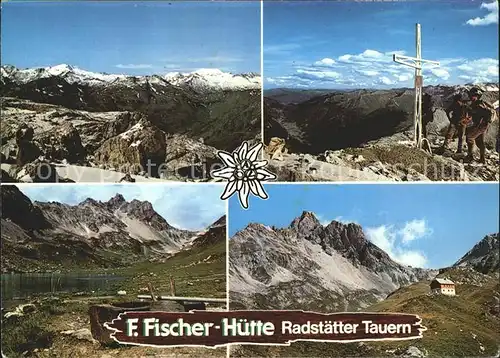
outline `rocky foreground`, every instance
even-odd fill
[[[412,116],[413,94],[411,90],[403,90],[337,92],[317,95],[304,99],[304,93],[300,92],[296,97],[297,102],[293,102],[293,94],[287,93],[286,101],[274,93],[264,99],[266,157],[270,162],[270,169],[278,175],[278,180],[287,181],[499,181],[498,167],[499,155],[496,149],[498,134],[498,118],[491,124],[486,134],[486,164],[464,162],[464,154],[455,154],[457,147],[456,141],[450,146],[450,150],[443,152],[441,148],[449,122],[444,111],[455,93],[465,92],[468,87],[439,87],[426,88],[427,92],[432,93],[437,108],[433,121],[427,127],[432,154],[426,151],[416,149],[413,144],[413,120]],[[487,85],[484,99],[493,104],[498,101],[498,85]]]
[[[213,181],[209,173],[220,165],[217,150],[232,151],[245,140],[254,140],[260,133],[260,88],[258,75],[232,75],[216,72],[182,75],[132,77],[97,74],[66,66],[38,69],[20,70],[10,66],[3,66],[1,79],[2,113],[1,144],[2,182],[56,182],[104,182],[165,180],[188,181]]]

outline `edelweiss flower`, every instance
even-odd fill
[[[276,175],[263,168],[267,165],[267,160],[257,160],[263,145],[259,143],[249,149],[246,141],[238,148],[232,154],[224,151],[219,151],[218,155],[225,165],[224,168],[214,171],[210,174],[214,178],[222,178],[229,181],[221,197],[222,200],[229,199],[237,190],[239,195],[239,200],[244,209],[248,209],[248,199],[250,192],[263,199],[267,199],[268,196],[260,182],[276,179]]]

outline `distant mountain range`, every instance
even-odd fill
[[[225,90],[248,89],[260,89],[261,85],[260,75],[254,73],[242,74],[235,74],[227,73],[217,69],[202,69],[189,73],[168,73],[163,75],[135,76],[119,74],[112,74],[92,72],[81,69],[77,67],[65,64],[61,64],[56,66],[37,68],[19,69],[13,66],[1,66],[1,72],[2,82],[11,81],[20,84],[25,84],[29,82],[44,78],[58,77],[63,78],[69,83],[83,84],[93,86],[128,84],[142,83],[159,84],[170,84],[181,87],[188,86],[197,90]]]
[[[206,247],[225,240],[225,216],[205,230],[197,232],[174,227],[155,211],[150,202],[134,200],[127,202],[119,193],[108,201],[102,202],[89,198],[76,205],[71,205],[54,202],[33,202],[14,185],[1,185],[1,197],[2,271],[27,271],[35,269],[66,267],[73,265],[77,267],[108,267],[128,264],[145,260],[154,261],[165,259],[180,251],[188,250],[192,247]]]

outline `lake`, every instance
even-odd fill
[[[13,273],[11,274],[1,274],[1,281],[2,301],[22,300],[34,296],[51,294],[84,292],[89,293],[93,292],[102,295],[116,293],[118,281],[125,279],[123,277],[111,274],[91,274],[37,273]]]

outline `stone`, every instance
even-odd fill
[[[95,153],[95,161],[99,164],[103,164],[108,168],[113,168],[120,172],[135,174],[144,171],[151,173],[151,176],[158,177],[158,173],[159,167],[165,162],[166,146],[165,134],[159,129],[146,121],[140,121],[129,130],[105,141],[102,145]]]
[[[93,344],[97,344],[99,342],[93,338],[92,335],[91,331],[87,328],[81,328],[83,329],[62,331],[61,334],[67,335],[74,338],[78,340],[87,341]]]
[[[136,181],[131,175],[127,173],[124,177],[119,180],[119,182],[134,182]]]
[[[79,133],[75,127],[69,121],[61,125],[56,126],[47,131],[37,134],[34,138],[34,140],[44,156],[49,160],[54,161],[65,161],[71,163],[81,163],[85,160],[86,152]]]
[[[18,166],[22,166],[33,161],[38,158],[41,154],[40,149],[32,142],[33,140],[34,132],[33,128],[24,123],[20,125],[15,134],[17,150],[16,163]]]
[[[36,311],[36,306],[33,304],[22,304],[18,306],[12,311],[8,312],[4,315],[4,318],[17,317],[21,317],[32,312]]]
[[[0,169],[0,182],[3,183],[14,183],[19,181],[13,177],[6,171],[2,169]]]
[[[177,180],[187,180],[185,179],[204,181],[212,181],[210,174],[213,171],[221,168],[222,164],[217,154],[217,149],[199,141],[194,140],[184,135],[175,134],[166,136],[167,145],[166,152],[165,167],[162,171],[163,177],[167,179],[171,178]]]
[[[411,346],[407,348],[407,349],[403,354],[402,356],[404,357],[408,357],[423,358],[427,356],[427,354],[426,354],[416,347],[415,346]]]

